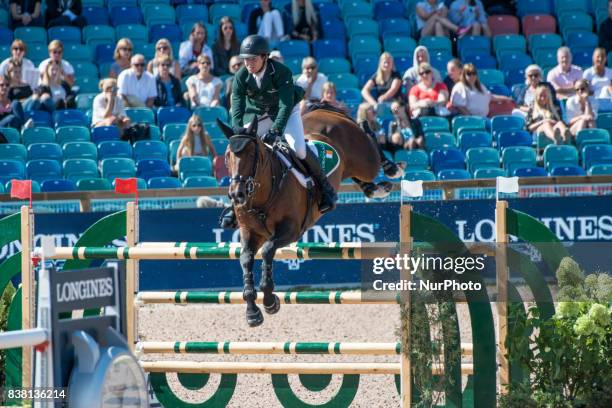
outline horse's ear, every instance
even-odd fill
[[[246,134],[249,135],[254,135],[257,133],[258,125],[258,120],[257,116],[254,116],[253,120],[252,120],[247,129]]]
[[[233,129],[217,118],[216,121],[217,125],[225,136],[228,139],[234,135]]]

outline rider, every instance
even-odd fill
[[[321,196],[319,211],[323,214],[334,209],[337,196],[322,170],[314,153],[306,146],[299,104],[304,94],[304,90],[293,83],[292,72],[283,64],[269,58],[269,47],[267,39],[258,35],[250,35],[243,40],[240,49],[240,56],[244,61],[244,65],[235,75],[232,87],[231,105],[232,123],[235,133],[240,133],[256,115],[258,119],[258,134],[266,144],[273,145],[275,141],[284,139],[300,160],[320,188]],[[222,218],[222,227],[235,227],[235,213],[229,210]]]

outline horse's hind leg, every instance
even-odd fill
[[[373,141],[375,146],[378,151],[381,161],[380,163],[385,175],[390,178],[399,178],[403,177],[404,173],[404,168],[386,157],[381,146],[380,145],[375,134],[371,129],[367,121],[362,121],[359,125],[366,135],[368,135]]]
[[[383,198],[389,195],[393,188],[393,184],[387,181],[383,181],[378,183],[369,182],[365,182],[353,177],[352,179],[362,190],[366,197],[371,198]]]
[[[263,316],[260,310],[256,304],[257,294],[254,284],[253,269],[255,258],[255,254],[257,250],[257,246],[253,239],[249,239],[249,234],[243,234],[241,230],[241,239],[242,249],[240,257],[240,261],[243,272],[243,298],[247,304],[246,315],[247,322],[249,326],[254,327],[261,325],[263,322]]]

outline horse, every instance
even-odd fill
[[[234,134],[234,129],[217,119],[217,124],[230,143],[224,155],[231,180],[228,194],[236,213],[242,248],[240,262],[243,273],[243,297],[246,303],[246,319],[249,326],[254,327],[263,323],[263,315],[256,303],[257,294],[254,283],[253,269],[256,253],[261,249],[262,261],[262,275],[259,288],[263,293],[263,308],[267,314],[276,314],[280,308],[280,301],[273,291],[272,263],[277,249],[296,242],[307,229],[316,223],[322,214],[317,210],[318,197],[300,185],[296,177],[291,174],[275,152],[257,137],[257,118],[240,134]],[[307,139],[325,142],[337,152],[340,162],[336,168],[328,177],[330,184],[337,190],[342,180],[350,177],[368,197],[384,197],[390,193],[391,182],[374,183],[374,179],[378,176],[383,158],[375,140],[364,132],[352,119],[340,113],[324,109],[317,109],[303,116],[304,129]]]

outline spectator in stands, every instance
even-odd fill
[[[317,61],[312,57],[307,57],[302,60],[302,73],[295,82],[296,84],[305,89],[304,101],[316,102],[320,100],[322,96],[322,90],[323,86],[328,80],[326,75],[318,72],[318,68]]]
[[[337,88],[333,82],[326,82],[322,88],[322,93],[321,102],[323,106],[328,105],[343,112],[348,115],[350,115],[350,111],[348,107],[342,102],[337,100]]]
[[[157,96],[154,102],[154,106],[159,107],[175,107],[184,106],[184,101],[182,95],[180,81],[170,73],[170,71],[175,62],[167,55],[159,58],[158,65],[157,64],[158,72],[156,78]]]
[[[529,110],[535,99],[535,94],[537,87],[541,84],[549,89],[552,96],[553,102],[559,111],[561,111],[559,101],[556,97],[556,92],[551,84],[542,80],[543,73],[541,68],[535,64],[530,64],[525,71],[525,85],[522,85],[516,101],[518,108],[513,110],[511,114],[525,118]]]
[[[590,128],[596,128],[596,118],[598,109],[598,105],[595,99],[592,97],[593,93],[588,81],[582,78],[574,83],[575,95],[567,99],[566,108],[567,121],[572,135],[575,137],[580,130]]]
[[[269,54],[269,58],[276,61],[284,64],[284,58],[279,50],[274,50]]]
[[[416,84],[420,81],[419,74],[419,65],[422,63],[430,63],[430,57],[428,49],[424,46],[417,46],[414,51],[413,56],[413,63],[412,67],[407,70],[404,74],[402,78],[406,89],[410,89]],[[431,68],[434,76],[434,80],[438,82],[442,81],[441,75],[437,69]]]
[[[463,67],[461,60],[457,58],[452,58],[454,59],[449,60],[447,64],[447,74],[443,81],[450,93],[456,84],[461,80]]]
[[[57,109],[76,108],[75,99],[76,95],[72,90],[65,78],[62,65],[57,61],[52,61],[46,64],[39,86],[35,91],[32,97],[26,102],[25,111],[42,110],[49,112],[53,112]]]
[[[159,64],[169,58],[171,66],[169,71],[171,75],[179,80],[181,79],[181,70],[178,61],[174,60],[172,47],[170,43],[167,39],[163,38],[157,41],[156,46],[156,50],[154,58],[148,63],[147,67],[147,71],[151,73],[153,76],[157,76],[159,73]]]
[[[583,73],[581,68],[575,65],[572,65],[572,55],[570,49],[565,46],[558,48],[557,57],[558,65],[549,71],[547,77],[547,81],[554,87],[558,99],[566,99],[574,93],[573,83],[582,77]]]
[[[23,26],[34,27],[32,26],[43,27],[44,25],[40,0],[10,0],[11,28],[15,29]]]
[[[121,72],[130,68],[131,64],[131,60],[133,55],[133,44],[129,38],[121,38],[117,43],[115,49],[113,57],[115,61],[110,67],[109,77],[113,78],[117,78]]]
[[[433,74],[433,69],[429,63],[424,62],[419,65],[419,75],[421,80],[409,90],[409,105],[412,118],[418,118],[422,116],[447,116],[451,113],[446,108],[449,96],[448,91],[443,82],[436,80]]]
[[[10,83],[9,96],[10,101],[23,101],[28,98],[32,96],[33,91],[29,84],[23,80],[22,70],[22,66],[19,62],[11,61],[8,65],[7,73],[6,75],[9,79]]]
[[[260,0],[260,7],[254,9],[249,16],[248,27],[249,35],[257,34],[267,38],[270,44],[271,48],[273,48],[277,42],[281,40],[285,35],[284,27],[282,17],[280,11],[271,5],[271,0]]]
[[[600,94],[596,96],[601,99],[611,99],[612,101],[612,79],[609,84],[606,87],[602,88]]]
[[[19,101],[11,101],[9,98],[9,91],[10,83],[8,78],[4,75],[0,75],[0,127],[11,127],[20,130],[25,121],[25,117],[22,105]]]
[[[15,39],[11,45],[11,56],[0,63],[0,75],[6,75],[9,64],[13,62],[21,65],[22,79],[23,81],[28,83],[32,89],[38,86],[39,76],[38,71],[30,59],[25,58],[27,51],[27,46],[21,39]]]
[[[118,86],[118,93],[123,100],[126,107],[147,107],[151,108],[157,95],[157,90],[155,78],[145,70],[145,61],[144,56],[140,54],[135,54],[131,60],[131,68],[123,71],[119,75],[117,80]]]
[[[196,22],[193,26],[188,40],[181,43],[179,51],[179,61],[182,72],[182,76],[186,77],[197,73],[199,64],[198,65],[197,58],[202,54],[207,55],[213,62],[213,54],[211,49],[207,44],[208,37],[206,28],[202,23]]]
[[[526,127],[528,131],[538,134],[541,133],[558,145],[564,141],[569,141],[571,137],[570,131],[562,120],[560,112],[554,104],[552,98],[552,94],[545,85],[541,84],[536,88],[534,101],[529,110],[526,117]]]
[[[376,110],[374,106],[367,102],[362,102],[358,108],[356,121],[358,122],[363,129],[367,129],[368,133],[374,136],[383,149],[386,143],[386,136],[376,116]]]
[[[454,0],[450,7],[450,20],[458,26],[468,28],[466,34],[477,35],[483,35],[489,37],[493,36],[487,21],[487,16],[482,3],[480,0]]]
[[[451,106],[462,115],[471,115],[487,117],[489,113],[489,103],[492,101],[512,101],[511,97],[491,94],[487,88],[481,84],[476,67],[473,64],[469,63],[464,65],[460,82],[454,87],[450,97]]]
[[[129,126],[130,121],[126,114],[124,102],[118,94],[117,80],[113,78],[108,78],[100,81],[99,85],[101,92],[94,98],[92,106],[92,127],[107,126],[117,126],[122,134],[124,129]]]
[[[62,70],[63,74],[63,78],[70,86],[74,85],[75,78],[75,74],[73,66],[67,61],[63,59],[63,43],[58,40],[52,40],[48,45],[48,50],[50,58],[43,60],[40,64],[38,68],[41,78],[46,70],[47,65],[51,62],[55,62],[61,65]]]
[[[419,1],[416,5],[416,15],[417,29],[421,36],[442,36],[449,37],[451,31],[461,37],[470,31],[470,27],[459,27],[448,19],[448,10],[444,3],[436,0]]]
[[[225,97],[224,101],[224,105],[228,110],[231,109],[231,99],[232,87],[235,73],[244,65],[242,59],[238,56],[233,56],[230,60],[229,65],[230,75],[225,81],[224,88],[225,92],[224,93]]]
[[[198,57],[199,71],[197,75],[193,75],[187,79],[186,84],[188,91],[187,96],[192,108],[203,106],[208,107],[218,106],[220,103],[220,94],[222,83],[220,79],[212,75],[211,59],[206,55],[201,55]]]
[[[608,8],[608,18],[604,20],[601,24],[599,28],[598,34],[599,38],[599,46],[604,48],[606,51],[606,53],[612,52],[612,0],[608,0],[607,6]]]
[[[209,156],[212,160],[217,154],[213,144],[209,136],[204,128],[202,120],[199,116],[194,114],[190,118],[177,150],[176,165],[176,169],[178,172],[178,165],[182,157],[201,156]]]
[[[310,42],[314,41],[318,39],[318,19],[315,8],[313,7],[312,0],[292,0],[292,10],[293,30],[290,36],[294,39],[298,39]]]
[[[366,83],[361,92],[363,99],[376,108],[381,103],[389,103],[395,100],[401,101],[401,89],[402,81],[400,75],[395,69],[394,60],[391,54],[387,52],[383,52],[379,58],[378,68]]]
[[[396,101],[391,104],[391,111],[393,115],[393,119],[389,124],[388,136],[386,145],[382,148],[389,151],[394,152],[398,150],[405,149],[411,150],[423,148],[423,139],[422,135],[415,135],[408,113],[405,106]]]
[[[81,0],[47,0],[47,7],[45,13],[45,20],[48,28],[55,26],[75,26],[82,29],[87,23],[86,19],[82,15],[82,5]]]
[[[224,16],[219,22],[218,30],[215,43],[213,47],[214,72],[216,76],[226,75],[230,72],[229,67],[230,58],[239,54],[240,45],[237,39],[234,24],[231,18]]]
[[[584,79],[588,80],[595,95],[599,95],[602,89],[608,86],[608,85],[612,79],[612,69],[606,67],[607,60],[606,49],[599,47],[594,50],[593,55],[593,66],[584,71],[583,76]]]

